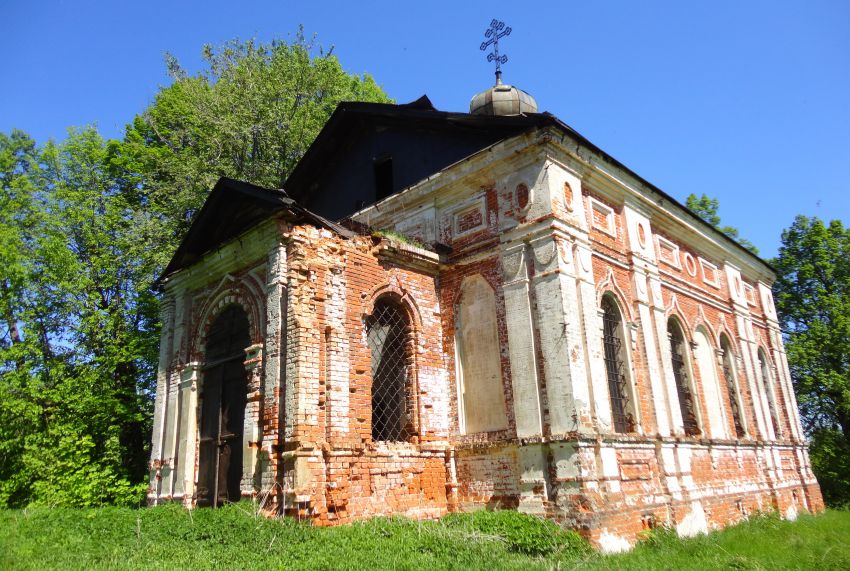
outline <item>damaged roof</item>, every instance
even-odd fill
[[[404,187],[408,187],[461,160],[470,156],[494,143],[540,128],[553,127],[564,133],[582,146],[599,155],[603,160],[629,174],[666,201],[680,207],[698,227],[704,228],[748,256],[755,258],[775,273],[775,269],[766,261],[708,223],[678,200],[650,182],[597,146],[573,128],[549,112],[535,113],[512,116],[498,116],[438,111],[425,95],[415,101],[404,105],[358,102],[341,102],[287,180],[285,186],[290,195],[300,202],[311,206],[310,195],[324,175],[330,171],[352,135],[377,125],[382,126],[403,125],[411,129],[419,128],[451,133],[487,132],[489,142],[449,162]]]
[[[352,232],[327,218],[341,219],[357,210],[351,196],[340,194],[336,184],[323,203],[315,199],[320,187],[335,170],[351,171],[353,152],[361,153],[353,160],[358,169],[371,171],[372,161],[362,164],[374,150],[356,149],[369,135],[395,130],[408,132],[415,139],[418,133],[425,133],[433,139],[412,150],[420,155],[435,154],[408,173],[411,180],[397,180],[394,194],[495,143],[537,129],[554,127],[617,168],[627,172],[665,200],[680,207],[700,227],[707,229],[748,256],[754,257],[771,269],[769,264],[724,234],[716,230],[684,205],[609,155],[575,130],[548,112],[511,116],[494,116],[438,111],[425,95],[415,101],[404,105],[361,102],[341,102],[284,184],[287,191],[271,189],[224,177],[217,182],[168,265],[157,282],[161,284],[168,276],[196,262],[206,253],[276,213],[282,212],[294,222],[304,222],[329,229],[343,236],[351,236]],[[346,179],[346,191],[363,199],[364,180]],[[358,201],[359,208],[381,200]],[[435,143],[444,142],[443,148],[435,147]],[[455,140],[463,140],[463,144],[454,144]]]
[[[341,102],[283,185],[289,195],[299,202],[323,214],[337,218],[323,210],[332,210],[314,203],[317,193],[335,194],[340,183],[333,176],[341,171],[351,174],[352,167],[351,156],[356,155],[357,165],[367,177],[343,178],[353,193],[362,193],[363,187],[369,185],[373,161],[392,156],[395,161],[395,191],[401,190],[496,142],[544,125],[550,121],[550,116],[542,114],[507,116],[486,116],[436,110],[426,95],[413,102],[403,105],[363,102]],[[340,217],[358,210],[353,203],[346,214],[336,213]],[[366,204],[376,202],[373,196]]]
[[[218,181],[195,216],[190,227],[169,263],[156,282],[160,285],[170,275],[200,260],[203,255],[262,221],[282,212],[292,222],[303,222],[328,229],[343,236],[350,237],[352,232],[300,206],[282,190],[266,188],[238,180],[222,177]]]

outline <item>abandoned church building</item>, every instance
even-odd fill
[[[775,509],[787,517],[824,508],[810,465],[771,293],[772,268],[550,114],[540,112],[529,94],[501,82],[472,99],[469,113],[438,112],[426,97],[409,104],[341,103],[280,191],[222,178],[213,189],[163,275],[162,331],[148,501],[209,507],[253,496],[268,510],[327,525],[390,513],[425,519],[480,508],[508,508],[548,517],[577,529],[606,551],[628,549],[642,529],[667,524],[688,535],[725,525],[757,511]]]

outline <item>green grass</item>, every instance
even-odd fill
[[[508,511],[450,515],[437,523],[379,518],[365,522],[331,528],[317,528],[288,520],[271,520],[255,515],[249,502],[214,510],[185,511],[174,505],[139,510],[109,507],[97,509],[44,508],[0,512],[0,569],[423,569],[431,571],[442,569],[779,569],[850,569],[850,511],[830,511],[818,517],[802,517],[793,523],[766,516],[707,536],[683,541],[666,532],[657,533],[629,554],[605,557],[591,551],[579,537],[550,522]]]

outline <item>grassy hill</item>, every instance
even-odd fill
[[[379,518],[365,522],[332,528],[318,528],[288,520],[271,520],[256,515],[250,502],[213,510],[185,511],[174,505],[138,510],[108,507],[96,509],[44,508],[0,512],[0,569],[424,569],[428,571],[443,569],[767,569],[850,569],[850,511],[830,511],[818,517],[803,516],[793,523],[770,517],[760,517],[723,531],[683,541],[666,532],[655,533],[629,554],[604,557],[592,551],[577,535],[547,521],[509,511],[451,515],[438,522]]]

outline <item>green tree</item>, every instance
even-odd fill
[[[2,303],[7,315],[8,340],[0,349],[0,450],[4,451],[0,474],[0,501],[11,506],[33,501],[82,505],[110,502],[130,503],[138,501],[144,486],[139,483],[146,464],[145,449],[149,427],[153,355],[155,351],[156,325],[151,318],[150,268],[139,262],[143,247],[135,233],[135,214],[128,206],[112,167],[110,146],[91,128],[71,132],[63,144],[50,143],[36,155],[34,145],[28,145],[27,162],[14,168],[8,190],[4,184],[3,200],[15,200],[20,209],[3,217],[0,236],[18,232],[18,240],[3,240],[2,256],[8,270]]]
[[[29,478],[23,467],[24,442],[20,435],[29,431],[31,426],[28,421],[37,416],[33,406],[19,395],[28,388],[30,377],[38,374],[37,363],[42,362],[42,338],[32,320],[34,293],[30,287],[34,270],[31,259],[36,233],[32,231],[38,220],[38,208],[35,188],[30,178],[38,166],[38,155],[35,142],[23,132],[14,129],[10,134],[0,133],[0,265],[3,269],[0,279],[0,372],[0,482],[0,505],[15,504],[28,495]]]
[[[719,201],[704,194],[699,197],[692,193],[686,199],[686,206],[706,222],[716,229],[734,240],[754,254],[758,255],[759,251],[756,246],[746,239],[740,237],[738,229],[730,226],[721,226],[721,220],[718,213],[719,209]]]
[[[301,30],[291,43],[276,41],[266,44],[232,41],[218,48],[204,46],[203,54],[207,68],[191,77],[172,56],[166,58],[173,84],[159,91],[153,103],[128,126],[120,157],[128,174],[128,188],[137,194],[139,203],[150,215],[148,232],[161,246],[155,253],[159,265],[165,263],[209,190],[222,175],[273,188],[281,188],[288,175],[341,101],[365,101],[388,102],[387,96],[371,77],[351,75],[344,70],[335,56],[305,38]]]
[[[94,128],[71,130],[66,140],[39,148],[24,132],[0,133],[0,349],[0,505],[19,506],[33,502],[84,505],[139,502],[145,489],[158,339],[158,296],[152,286],[218,176],[227,176],[279,188],[341,100],[388,101],[371,77],[347,75],[335,57],[298,35],[292,43],[231,42],[218,49],[204,48],[207,69],[190,77],[173,58],[166,59],[174,82],[158,92],[154,102],[128,126],[123,140],[104,140]]]
[[[850,230],[836,219],[826,225],[821,219],[798,216],[790,228],[783,231],[779,255],[773,262],[778,272],[778,278],[774,286],[774,295],[783,332],[790,369],[805,426],[812,439],[812,459],[824,486],[824,494],[831,502],[850,501],[850,463],[847,459],[850,452],[850,263]]]

